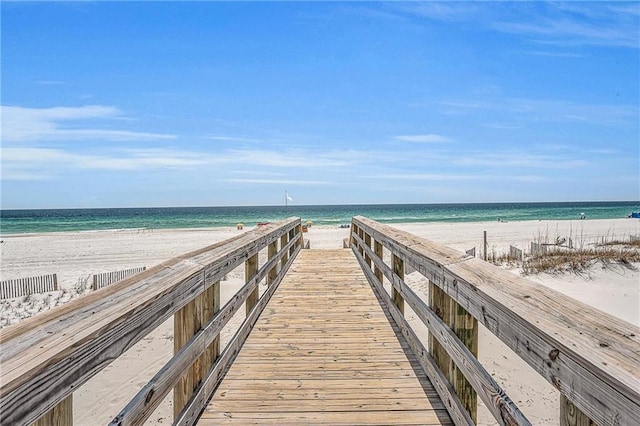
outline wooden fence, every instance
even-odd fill
[[[119,271],[109,272],[98,274],[93,275],[92,283],[91,287],[94,291],[112,284],[127,278],[143,271],[147,268],[145,267],[138,267]]]
[[[523,251],[520,249],[514,246],[510,245],[509,254],[509,259],[522,261],[523,259]]]
[[[17,279],[7,280],[0,282],[0,299],[6,299],[24,296],[32,294],[49,292],[59,290],[56,274],[50,274],[41,276]]]
[[[72,424],[72,393],[170,317],[174,316],[174,356],[115,417],[112,425],[142,424],[172,389],[174,393],[175,421],[179,424],[193,424],[217,385],[229,367],[254,324],[303,244],[300,218],[289,218],[239,235],[223,242],[178,257],[60,307],[0,330],[0,424]],[[220,280],[228,273],[244,263],[246,283],[224,307],[220,307]],[[220,352],[219,332],[244,303],[247,317],[227,346]],[[259,268],[258,253],[266,247],[268,260]],[[260,297],[259,285],[265,279],[268,289]]]
[[[475,424],[478,396],[501,425],[526,425],[531,424],[477,360],[478,337],[476,325],[479,321],[561,392],[560,425],[588,425],[592,421],[599,425],[640,425],[640,328],[476,258],[363,217],[353,217],[350,238],[351,245],[370,283],[390,312],[436,389],[456,424]],[[407,263],[429,280],[429,300],[425,301],[404,282],[404,267]],[[429,329],[428,349],[418,338],[403,316],[405,301]],[[389,266],[384,261],[384,248],[392,253]],[[382,287],[387,281],[391,287],[391,295]]]

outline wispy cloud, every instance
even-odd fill
[[[272,179],[250,178],[230,178],[228,179],[224,179],[225,182],[234,183],[264,184],[267,185],[279,184],[292,185],[307,185],[318,186],[331,185],[332,183],[327,181],[313,180],[300,180]]]
[[[488,101],[475,99],[467,100],[452,100],[441,102],[445,112],[451,114],[465,113],[469,110],[490,110],[513,113],[516,117],[518,122],[569,122],[588,123],[606,125],[617,125],[623,122],[629,122],[637,120],[639,109],[637,105],[615,105],[578,103],[564,100],[513,98],[499,98]]]
[[[56,148],[28,147],[3,147],[0,158],[2,162],[4,180],[14,179],[50,179],[69,170],[97,170],[120,171],[159,170],[223,170],[228,173],[237,173],[250,167],[249,177],[257,173],[268,175],[294,169],[318,170],[322,172],[346,169],[368,161],[373,154],[351,150],[346,152],[330,151],[293,150],[289,151],[241,149],[221,150],[212,152],[163,148],[111,149],[87,153]],[[255,183],[287,183],[282,179],[256,179],[250,177],[232,179],[236,182]],[[306,180],[306,184],[323,184],[324,180]]]
[[[210,140],[225,142],[242,143],[253,143],[262,142],[258,139],[241,137],[229,136],[210,136],[206,138]]]
[[[437,134],[418,134],[416,135],[404,135],[394,136],[393,139],[398,141],[416,143],[427,143],[425,144],[434,143],[446,143],[451,142],[451,139]]]
[[[539,175],[503,175],[479,174],[457,174],[451,173],[447,174],[431,173],[398,173],[396,174],[386,174],[371,176],[367,178],[372,179],[403,180],[412,181],[430,181],[434,182],[461,181],[466,181],[507,180],[525,182],[540,182],[548,180],[550,178]]]
[[[525,152],[509,152],[507,153],[475,153],[472,155],[463,156],[453,159],[452,163],[459,166],[476,166],[489,167],[512,168],[516,168],[561,169],[572,169],[584,167],[589,164],[586,160],[568,158]]]
[[[117,129],[100,128],[68,125],[69,123],[80,122],[87,120],[94,120],[121,119],[126,118],[118,108],[109,106],[91,105],[92,106],[71,107],[32,108],[13,106],[2,106],[2,138],[3,142],[47,141],[82,141],[87,140],[130,141],[167,140],[176,139],[175,135]]]
[[[429,19],[449,22],[456,21],[463,21],[472,19],[482,12],[483,6],[468,2],[403,2],[396,5],[397,10],[421,17]]]
[[[394,5],[396,11],[422,18],[445,22],[464,22],[505,33],[519,35],[531,41],[540,43],[567,47],[589,45],[640,48],[637,19],[640,14],[638,3],[622,4],[613,4],[598,2],[552,2],[538,3],[522,2],[504,3],[499,7],[486,7],[482,4],[463,2],[408,2]]]

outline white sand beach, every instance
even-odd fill
[[[34,295],[0,302],[0,325],[6,326],[75,297],[82,297],[79,284],[85,282],[91,274],[144,266],[149,267],[181,254],[234,236],[241,232],[234,228],[153,230],[126,230],[10,235],[2,235],[0,279],[5,280],[55,273],[64,290],[47,295]],[[574,244],[590,244],[600,238],[628,240],[629,235],[640,235],[640,221],[635,219],[602,220],[399,224],[393,226],[462,251],[482,247],[483,231],[487,231],[489,252],[505,253],[511,245],[525,249],[531,241],[547,238],[554,240],[561,237],[572,238]],[[150,378],[169,360],[173,352],[173,320],[170,319],[74,393],[74,422],[80,426],[108,423]],[[640,324],[640,264],[628,266],[595,264],[579,275],[571,272],[532,275],[528,278],[634,324]],[[557,424],[559,408],[559,396],[556,390],[481,326],[479,355],[480,361],[533,423],[546,425]],[[312,226],[304,235],[310,242],[312,249],[341,248],[349,230],[335,227]],[[243,284],[244,271],[239,267],[222,282],[222,304]],[[169,424],[173,419],[170,395],[149,420],[149,424]],[[416,273],[411,273],[406,279],[418,292],[426,293],[426,281]],[[486,410],[480,409],[479,425],[496,424]],[[229,338],[234,330],[224,330],[223,341]],[[409,320],[415,324],[416,317],[409,312]],[[513,274],[521,274],[520,269],[512,269]],[[233,323],[238,324],[243,318],[234,318]]]

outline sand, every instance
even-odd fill
[[[6,326],[87,293],[86,282],[91,274],[144,266],[149,267],[183,253],[226,239],[239,233],[235,228],[185,230],[127,230],[11,235],[2,235],[0,272],[2,280],[56,273],[64,290],[45,295],[34,295],[0,302],[0,326]],[[550,221],[398,224],[393,226],[463,251],[474,247],[481,248],[483,231],[487,231],[489,252],[498,254],[507,252],[510,244],[525,249],[532,240],[554,240],[558,237],[572,238],[574,245],[587,245],[602,237],[609,239],[628,239],[630,235],[640,235],[640,221],[632,219],[604,220]],[[74,393],[74,423],[80,425],[103,424],[109,422],[150,378],[169,360],[173,352],[173,322],[171,318]],[[532,275],[528,278],[634,324],[640,324],[640,265],[633,265],[635,269],[613,265],[595,265],[580,275],[572,273]],[[558,424],[559,398],[557,391],[487,330],[480,327],[479,360],[534,424]],[[313,249],[340,248],[349,230],[332,227],[313,226],[305,235]],[[222,282],[221,291],[224,304],[242,284],[244,271],[239,267]],[[170,395],[150,418],[148,424],[169,424],[172,418],[172,403]],[[426,294],[427,283],[417,272],[407,275],[407,281],[418,293]],[[243,319],[241,313],[223,333],[223,346]],[[496,424],[487,410],[482,407],[479,411],[479,425]],[[422,338],[426,338],[426,331],[409,309],[407,316]],[[520,270],[512,268],[511,273],[520,274]]]

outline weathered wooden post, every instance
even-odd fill
[[[569,400],[565,395],[561,393],[560,398],[560,419],[559,426],[595,426],[595,422],[594,422],[577,408]]]
[[[394,254],[392,254],[393,272],[402,280],[404,280],[404,260]],[[400,293],[392,286],[392,298],[394,303],[398,308],[404,316],[404,301]]]
[[[290,241],[294,240],[295,236],[295,228],[292,228],[289,232],[288,241]],[[290,258],[293,254],[295,250],[295,242],[289,249],[289,256]]]
[[[454,332],[476,358],[478,354],[478,331],[477,320],[468,313],[439,287],[433,283],[429,281],[429,304],[431,308]],[[461,372],[455,365],[446,351],[437,340],[434,335],[429,333],[429,351],[433,359],[452,385],[456,393],[475,423],[477,423],[477,394]]]
[[[349,246],[353,245],[355,241],[353,237],[354,234],[358,234],[359,233],[358,226],[354,223],[352,222],[351,228],[349,236]]]
[[[245,282],[249,282],[256,274],[258,269],[258,253],[245,260]],[[258,285],[248,296],[246,300],[246,315],[249,315],[253,308],[257,303],[259,295],[259,286]]]
[[[371,248],[371,237],[370,235],[365,233],[364,242],[365,240],[365,245],[370,248]],[[369,257],[368,253],[365,253],[364,259],[368,266],[371,268],[372,264],[371,258]]]
[[[204,283],[206,288],[203,292],[174,314],[174,355],[216,314],[220,307],[220,281],[212,283]],[[178,416],[200,383],[206,376],[219,354],[219,335],[205,350],[202,354],[185,373],[174,388],[174,419]]]
[[[69,426],[73,425],[73,394],[70,394],[47,412],[39,419],[33,423],[33,426]]]
[[[281,236],[280,241],[280,245],[281,251],[288,243],[288,233],[285,233]],[[287,262],[289,257],[288,255],[288,251],[284,251],[281,258],[280,264],[282,269]]]
[[[303,225],[299,224],[295,227],[295,235],[296,240],[295,247],[299,247],[302,249],[304,246],[303,235],[302,230],[302,226]]]
[[[488,244],[487,241],[487,231],[483,231],[483,260],[486,261],[487,259]]]
[[[278,249],[278,242],[276,239],[273,243],[269,244],[268,249],[268,259],[270,260],[275,256],[276,256]],[[269,270],[267,278],[267,285],[270,285],[276,278],[278,269],[278,265],[276,263],[271,270]]]
[[[358,234],[361,240],[364,240],[364,231],[363,229],[359,229]],[[358,249],[361,255],[364,255],[364,249],[362,246],[358,245]]]
[[[374,252],[377,258],[382,261],[383,259],[383,244],[377,241],[374,241]],[[375,265],[374,272],[376,277],[378,281],[382,284],[383,282],[383,271],[376,266]]]

